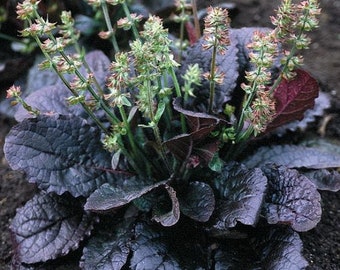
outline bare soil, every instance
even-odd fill
[[[325,132],[321,135],[338,139],[340,138],[340,20],[340,0],[321,0],[322,15],[320,28],[311,34],[313,42],[309,51],[305,53],[305,68],[309,71],[319,80],[322,91],[332,94],[332,106],[323,118],[313,126],[311,131],[316,133],[319,126],[327,121]],[[340,192],[335,193],[329,192],[321,192],[323,203],[323,213],[321,222],[313,230],[301,234],[304,245],[304,254],[310,265],[308,270],[333,270],[340,269],[340,211],[339,207],[340,197]],[[2,148],[5,136],[14,122],[2,115],[0,119],[0,269],[10,269],[12,250],[9,226],[11,220],[15,214],[16,208],[21,206],[35,194],[35,186],[28,183],[22,173],[11,171],[3,155]],[[236,28],[247,26],[271,26],[269,16],[273,15],[273,11],[279,4],[279,0],[240,0],[235,2],[238,11],[233,12],[232,26]],[[1,47],[0,58],[0,99],[4,98],[6,88],[24,73],[31,60],[15,54],[10,50],[8,44],[0,42]],[[199,7],[211,5],[222,1],[199,1]]]

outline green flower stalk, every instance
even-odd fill
[[[298,53],[300,50],[307,49],[311,41],[309,37],[307,37],[306,32],[312,31],[318,27],[318,19],[317,17],[321,11],[317,0],[313,0],[303,1],[298,4],[294,4],[289,0],[284,0],[275,17],[271,17],[272,22],[276,27],[274,31],[274,34],[277,39],[285,48],[284,56],[281,61],[283,66],[282,71],[282,76],[272,85],[271,91],[274,91],[280,82],[282,77],[289,80],[295,77],[294,69],[295,69],[303,64],[303,57]]]
[[[14,98],[14,102],[13,100],[12,104],[13,105],[20,103],[26,111],[35,116],[37,116],[41,113],[39,111],[33,108],[22,99],[21,94],[21,90],[20,86],[14,86],[14,85],[8,89],[7,92],[6,98],[11,99],[9,98]]]
[[[190,6],[187,2],[187,0],[176,0],[175,3],[175,7],[176,5],[178,12],[179,10],[179,15],[175,15],[173,18],[173,19],[176,23],[180,23],[179,46],[179,63],[181,63],[184,46],[184,33],[185,23],[189,21],[190,18],[187,11],[190,7]]]
[[[215,92],[215,87],[216,83],[221,84],[224,79],[224,74],[218,71],[218,69],[216,66],[216,56],[218,52],[221,55],[225,54],[226,48],[230,43],[229,36],[230,21],[227,9],[209,7],[207,11],[208,11],[208,15],[205,19],[205,26],[204,30],[203,35],[205,42],[203,45],[203,50],[208,50],[212,48],[212,57],[210,71],[202,76],[206,79],[210,81],[210,90],[208,110],[209,113],[213,113],[213,108]]]
[[[245,93],[244,103],[242,107],[242,111],[236,129],[236,142],[247,140],[252,134],[257,135],[265,130],[267,123],[269,123],[275,113],[275,103],[266,88],[272,83],[272,76],[270,70],[274,62],[274,58],[277,54],[278,50],[278,45],[272,32],[266,34],[256,31],[254,34],[252,43],[247,46],[253,51],[249,53],[250,62],[254,65],[254,70],[246,72],[246,78],[249,84],[243,83],[241,86]],[[248,119],[252,124],[245,130],[243,130],[244,124]]]

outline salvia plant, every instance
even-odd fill
[[[42,71],[30,70],[27,87],[36,90],[27,95],[19,86],[12,86],[7,92],[13,103],[22,104],[15,114],[18,124],[12,128],[5,141],[4,151],[11,168],[25,172],[28,181],[36,184],[40,191],[18,211],[11,224],[15,252],[13,265],[19,269],[44,269],[54,264],[60,256],[75,256],[81,269],[304,269],[308,264],[302,255],[302,244],[298,233],[313,229],[321,219],[320,195],[318,189],[339,190],[340,148],[324,140],[305,140],[278,144],[285,132],[299,130],[320,115],[329,102],[324,95],[320,95],[317,81],[301,68],[304,60],[300,53],[312,43],[307,33],[317,27],[320,10],[316,0],[297,2],[283,0],[272,19],[273,28],[231,28],[228,10],[217,7],[208,7],[203,30],[198,27],[195,2],[176,1],[177,15],[172,17],[180,28],[179,43],[165,29],[161,18],[151,14],[148,18],[131,13],[127,1],[99,0],[87,1],[106,23],[99,36],[111,43],[114,53],[110,58],[98,50],[86,52],[80,40],[81,35],[70,12],[63,11],[58,25],[39,14],[39,0],[25,0],[17,6],[18,18],[24,21],[26,28],[21,31],[21,36],[34,39],[43,54]],[[110,17],[112,7],[126,14],[117,21]],[[119,31],[129,34],[130,42],[123,46],[119,41]],[[185,29],[189,30],[190,46],[186,46]]]

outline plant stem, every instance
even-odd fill
[[[181,91],[180,86],[178,82],[177,77],[175,73],[174,68],[169,68],[168,72],[169,72],[173,81],[175,87],[176,95],[177,97],[181,97]],[[180,114],[180,118],[181,124],[182,132],[185,133],[187,132],[185,118],[183,114]]]
[[[193,13],[194,23],[196,35],[196,37],[198,40],[201,36],[200,26],[197,12],[197,7],[196,0],[191,0],[192,9]]]
[[[130,125],[128,121],[128,118],[125,111],[123,106],[119,106],[119,111],[123,121],[124,125],[124,126],[126,129],[127,134],[130,146],[131,147],[133,156],[132,155],[132,160],[137,161],[144,161],[144,160],[135,142],[134,136],[133,136]],[[138,165],[136,164],[135,163],[134,168],[139,175],[143,175],[142,172],[142,171]],[[125,149],[125,147],[123,145],[121,149]]]
[[[139,33],[135,24],[131,16],[131,14],[127,4],[126,5],[126,1],[125,0],[122,4],[123,9],[126,16],[131,23],[132,24],[131,28],[134,36],[136,38],[134,39],[139,39]]]
[[[213,47],[212,58],[210,68],[210,77],[211,75],[210,82],[210,86],[209,101],[208,112],[211,114],[213,112],[213,108],[215,91],[215,79],[216,63],[217,45],[217,38],[214,43],[215,43]]]
[[[184,34],[184,25],[185,27],[184,23],[183,18],[185,14],[184,8],[183,10],[182,8],[181,15],[181,19],[182,17],[180,24],[180,48],[179,59],[179,63],[183,62],[182,61],[183,48]]]
[[[106,24],[111,35],[111,40],[115,53],[118,53],[120,50],[118,45],[117,40],[115,36],[115,32],[114,32],[110,18],[109,11],[108,13],[108,8],[106,2],[102,0],[101,3],[101,5],[105,20]]]

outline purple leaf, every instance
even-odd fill
[[[169,249],[166,243],[164,235],[160,232],[153,230],[150,226],[141,223],[136,225],[135,230],[135,240],[132,244],[131,248],[133,252],[130,262],[130,269],[134,270],[145,269],[167,269],[178,270],[182,269],[179,264],[173,253]]]
[[[340,174],[338,171],[334,170],[329,171],[325,169],[321,169],[323,170],[313,170],[305,172],[302,173],[307,176],[316,186],[318,190],[324,190],[336,192],[340,190]]]
[[[105,270],[118,270],[122,268],[127,262],[130,251],[131,239],[133,235],[132,233],[131,226],[127,223],[130,221],[125,221],[120,223],[105,230],[101,229],[100,231],[93,235],[84,248],[83,255],[81,259],[80,264],[81,269],[88,270],[96,269]]]
[[[197,182],[191,182],[185,190],[181,191],[179,196],[181,212],[185,215],[197,221],[202,222],[207,222],[212,214],[215,208],[215,201],[214,194],[212,189],[207,183],[201,182],[195,181]]]
[[[315,186],[308,178],[297,171],[283,166],[269,165],[262,168],[268,179],[268,183],[269,185],[264,206],[264,210],[266,218],[269,224],[286,224],[291,226],[295,230],[300,232],[307,231],[315,227],[321,218],[321,211],[322,213],[320,202],[321,198]]]
[[[167,183],[167,181],[164,181],[153,184],[146,184],[141,178],[139,182],[137,178],[128,178],[123,183],[114,186],[106,183],[101,186],[90,195],[87,199],[87,201],[84,207],[85,210],[97,212],[107,211],[122,207],[123,206],[140,197],[154,189],[158,187]]]
[[[248,169],[244,166],[235,162],[227,164],[222,170],[222,172],[215,180],[215,185],[220,195],[220,199],[216,208],[214,215],[216,218],[214,227],[222,230],[236,226],[237,222],[247,225],[255,225],[259,216],[267,185],[267,179],[259,168],[252,169]]]
[[[276,128],[271,132],[279,136],[283,136],[287,131],[305,131],[307,128],[309,123],[316,121],[316,117],[320,117],[324,114],[326,109],[330,108],[330,96],[324,92],[320,92],[318,97],[315,100],[315,105],[313,108],[309,109],[304,112],[304,115],[302,120],[296,120],[283,125]]]
[[[213,157],[218,148],[219,142],[216,140],[209,138],[210,133],[215,129],[220,122],[219,118],[203,113],[199,113],[183,109],[180,104],[181,99],[175,99],[173,103],[175,109],[186,117],[188,123],[190,134],[182,134],[174,137],[164,142],[171,153],[175,155],[177,159],[184,161],[188,161],[188,166],[195,167],[200,164],[207,165]]]
[[[306,260],[302,255],[302,241],[297,233],[288,228],[270,228],[270,229],[260,233],[255,242],[255,249],[260,255],[261,265],[262,265],[261,269],[266,269],[279,270],[283,269],[296,270],[306,269],[304,268],[309,265]]]
[[[296,70],[297,76],[292,80],[288,81],[284,79],[281,82],[274,92],[274,96],[276,103],[276,114],[274,118],[267,128],[266,133],[278,127],[295,120],[302,120],[304,116],[305,111],[314,107],[315,102],[315,98],[317,98],[319,93],[319,89],[318,82],[306,72],[302,70]]]
[[[173,101],[173,105],[174,109],[184,115],[187,120],[190,132],[194,132],[201,131],[195,135],[195,140],[199,140],[208,136],[212,130],[216,128],[216,126],[220,123],[220,119],[214,116],[204,113],[196,112],[184,109],[181,104],[183,99],[177,98]]]
[[[274,163],[278,165],[283,165],[290,168],[305,168],[314,169],[331,168],[340,167],[340,154],[330,151],[329,149],[316,147],[309,147],[297,145],[275,145],[270,147],[266,146],[260,147],[254,154],[243,161],[245,165],[252,168],[255,167],[259,167],[268,163]]]
[[[178,221],[180,217],[180,212],[179,203],[176,194],[176,192],[171,186],[165,185],[165,187],[169,196],[170,197],[172,206],[170,211],[164,214],[156,215],[154,215],[152,219],[164,226],[167,227],[175,225]]]
[[[280,270],[284,269],[295,270],[300,270],[305,268],[308,264],[306,260],[302,255],[302,242],[298,234],[289,228],[274,228],[270,227],[266,228],[257,228],[257,233],[254,234],[252,238],[242,239],[235,241],[224,239],[216,251],[214,257],[214,270],[234,269],[263,269]]]
[[[97,188],[102,184],[106,182],[115,182],[117,177],[110,168],[110,154],[103,149],[100,139],[100,132],[98,128],[87,125],[85,120],[72,116],[73,117],[55,115],[50,117],[44,116],[40,116],[35,119],[27,119],[12,128],[6,139],[4,147],[4,151],[9,164],[13,170],[23,170],[27,175],[29,181],[37,183],[40,189],[61,194],[65,192],[69,192],[74,196],[88,196]]]
[[[68,254],[70,251],[78,248],[80,243],[86,235],[89,235],[92,228],[92,218],[87,214],[83,212],[80,204],[73,198],[69,196],[65,196],[61,197],[51,193],[45,194],[41,193],[36,195],[21,208],[18,211],[11,224],[11,228],[16,246],[16,254],[21,262],[30,264],[34,263],[43,262]]]

